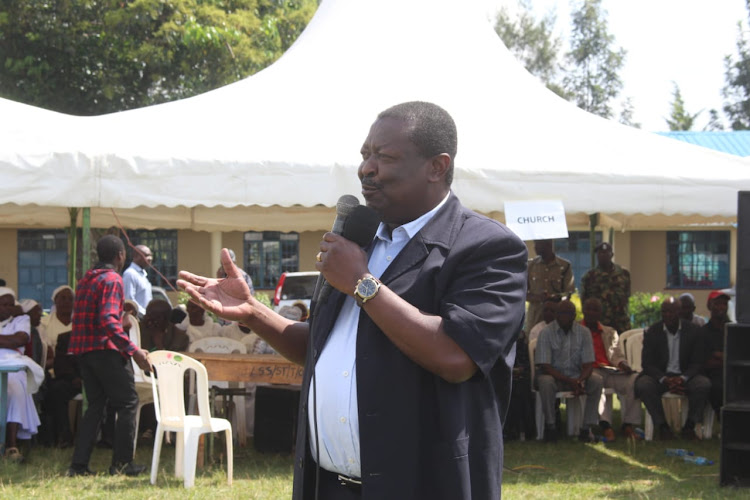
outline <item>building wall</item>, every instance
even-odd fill
[[[300,271],[316,271],[315,266],[315,258],[320,249],[320,243],[325,232],[321,231],[310,231],[300,233],[299,264]]]
[[[7,286],[14,290],[18,290],[18,252],[17,229],[0,229],[0,254],[7,256],[0,261],[0,277],[6,281]]]

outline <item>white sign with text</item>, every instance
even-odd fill
[[[568,238],[568,232],[563,204],[561,200],[545,200],[541,201],[509,201],[504,203],[504,209],[507,226],[523,240],[535,240],[561,238]]]

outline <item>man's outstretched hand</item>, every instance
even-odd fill
[[[232,261],[226,248],[221,250],[221,262],[226,275],[224,279],[209,278],[195,275],[186,271],[180,271],[177,285],[192,297],[193,301],[202,307],[224,319],[241,322],[253,312],[250,290],[240,271]]]

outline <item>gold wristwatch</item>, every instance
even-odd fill
[[[375,297],[377,294],[381,285],[381,282],[372,276],[368,275],[360,279],[355,286],[354,297],[358,304],[361,306],[369,300]]]

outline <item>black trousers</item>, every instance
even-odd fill
[[[135,388],[132,366],[130,360],[123,357],[118,351],[108,350],[87,352],[78,359],[88,406],[78,429],[72,462],[73,466],[88,467],[90,458],[104,414],[108,400],[116,414],[116,419],[114,435],[112,465],[132,462],[134,451],[135,420],[138,398]]]

